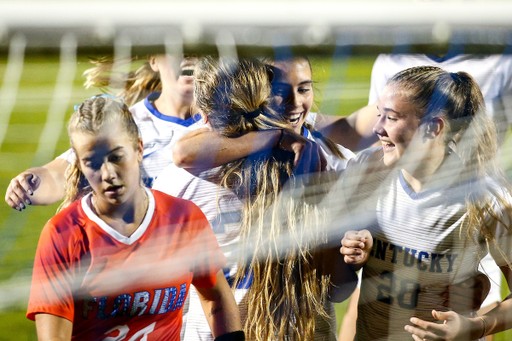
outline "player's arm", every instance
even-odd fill
[[[432,313],[435,319],[443,322],[442,324],[429,322],[416,318],[411,318],[411,325],[406,326],[405,329],[412,334],[415,340],[429,339],[437,339],[440,337],[447,340],[473,339],[478,339],[484,336],[498,333],[510,328],[512,320],[512,295],[509,295],[504,301],[495,308],[482,316],[473,318],[468,318],[456,313],[452,311],[445,312],[433,311]],[[507,266],[502,266],[501,269],[507,282],[510,291],[512,288],[512,270]]]
[[[322,251],[323,259],[325,259],[324,270],[326,274],[330,275],[331,285],[329,292],[329,300],[337,303],[342,302],[348,298],[356,288],[358,280],[356,272],[344,261],[344,256],[339,251],[339,247],[332,247]]]
[[[313,143],[306,138],[286,129],[251,132],[235,138],[228,138],[223,136],[216,132],[203,128],[188,133],[181,138],[173,147],[173,160],[176,165],[181,168],[207,168],[216,167],[236,160],[247,156],[253,153],[277,147],[287,150],[295,154],[294,164],[297,165],[304,151]]]
[[[67,341],[71,340],[72,333],[72,329],[73,325],[71,321],[61,317],[49,314],[40,313],[35,315],[36,328],[39,341]]]
[[[43,166],[31,168],[21,173],[13,179],[11,181],[6,191],[5,200],[9,206],[20,211],[28,205],[47,205],[52,204],[62,199],[65,194],[65,173],[69,163],[65,159],[58,158]]]
[[[215,286],[210,288],[204,288],[196,287],[201,303],[205,315],[214,337],[225,336],[224,340],[243,340],[239,338],[242,330],[239,311],[236,302],[229,286],[225,278],[222,269],[217,274],[217,278]]]
[[[377,119],[378,112],[375,103],[364,107],[358,110],[347,117],[343,117],[318,114],[315,124],[315,129],[335,142],[353,151],[361,150],[370,146],[377,141],[376,135],[372,131]]]

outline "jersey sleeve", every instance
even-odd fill
[[[197,287],[203,288],[207,288],[215,286],[217,273],[226,265],[226,259],[219,246],[215,235],[206,218],[199,208],[195,207],[193,215],[195,219],[193,223],[194,237],[193,243],[194,247],[193,253],[194,253],[193,275],[192,284]]]
[[[57,159],[62,159],[66,161],[71,164],[76,160],[76,155],[72,148],[69,149],[57,157]]]
[[[371,74],[371,81],[368,106],[369,105],[376,103],[379,99],[381,93],[387,81],[385,69],[386,65],[386,61],[389,56],[382,54],[377,57],[374,63]]]
[[[45,313],[65,318],[73,322],[74,311],[73,288],[73,271],[71,271],[71,263],[67,246],[70,241],[65,238],[62,234],[57,232],[54,226],[49,221],[43,230],[37,248],[34,264],[33,273],[27,316],[30,320],[35,320],[35,315],[39,313]]]

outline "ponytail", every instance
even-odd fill
[[[113,70],[114,63],[112,59],[107,57],[90,60],[94,67],[87,70],[83,74],[86,78],[84,85],[87,89],[92,87],[96,87],[104,90],[108,87],[122,90],[116,95],[125,99],[125,103],[130,107],[147,97],[150,93],[163,90],[159,73],[152,70],[149,62],[145,62],[138,70],[125,73]],[[121,61],[120,64],[130,63],[138,59],[133,59]]]

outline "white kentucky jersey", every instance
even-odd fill
[[[319,145],[321,150],[325,157],[327,162],[327,171],[331,170],[333,171],[340,172],[345,169],[349,160],[356,156],[354,153],[348,149],[338,144],[335,144],[341,152],[345,159],[341,159],[332,153],[328,147],[324,142],[321,137],[322,135],[318,132],[311,132],[304,127],[303,128],[303,136]]]
[[[376,60],[373,67],[371,78],[371,87],[369,99],[369,105],[377,102],[388,79],[398,72],[411,67],[425,65],[436,66],[450,72],[465,71],[473,77],[481,89],[486,105],[487,112],[493,119],[497,129],[499,142],[504,140],[508,126],[512,121],[512,55],[456,55],[450,58],[442,58],[421,54],[396,54],[392,55],[380,54]],[[501,301],[501,284],[502,274],[489,255],[481,261],[480,270],[490,277],[491,287],[489,294],[481,306],[484,307],[495,302]]]
[[[211,225],[220,247],[227,259],[226,265],[223,271],[228,282],[232,287],[237,269],[237,256],[236,252],[239,239],[242,204],[234,193],[218,185],[220,167],[205,171],[184,170],[172,164],[162,171],[160,175],[154,183],[153,188],[173,196],[189,200],[195,203],[204,213]],[[183,327],[183,340],[214,340],[196,291],[192,286],[189,296],[189,309]],[[252,278],[248,276],[235,291],[235,299],[239,307],[242,321],[245,320],[247,308],[243,299]]]
[[[153,104],[156,99],[160,96],[160,93],[152,93],[145,99],[135,104],[130,110],[139,129],[143,142],[144,148],[142,166],[144,183],[149,187],[165,167],[173,163],[172,154],[172,148],[177,141],[184,135],[189,132],[204,126],[199,113],[186,120],[177,117],[164,115],[157,110]]]
[[[227,259],[226,267],[224,269],[224,273],[228,282],[232,287],[237,269],[237,256],[236,252],[239,239],[243,204],[234,193],[218,185],[220,167],[205,171],[183,170],[172,164],[164,169],[154,184],[153,188],[174,196],[192,201],[202,210],[209,221],[216,236],[220,247]],[[187,341],[204,340],[212,341],[214,340],[203,311],[195,287],[190,288],[188,312],[184,322],[184,330],[182,339]],[[336,328],[336,318],[334,306],[331,302],[326,302],[325,309],[329,316],[327,319],[316,315],[315,341],[333,341],[337,339]],[[252,281],[252,275],[248,273],[244,279],[234,291],[235,299],[239,308],[242,326],[247,318],[247,303],[245,299],[247,291]]]
[[[174,145],[182,136],[191,131],[205,126],[199,113],[186,120],[177,117],[165,115],[161,113],[154,107],[153,103],[160,95],[160,93],[150,93],[148,97],[132,106],[130,110],[137,125],[143,142],[143,159],[141,165],[143,181],[147,187],[151,187],[152,183],[164,168],[173,162],[172,153],[172,149]],[[70,149],[57,157],[64,159],[70,163],[73,163],[76,157],[72,149]]]
[[[512,124],[512,55],[458,55],[448,58],[438,58],[422,54],[394,54],[390,55],[382,54],[377,57],[372,70],[371,81],[371,86],[369,98],[369,104],[376,103],[388,79],[398,72],[411,67],[427,65],[439,67],[449,72],[455,72],[464,71],[471,75],[475,80],[481,89],[486,105],[487,112],[493,119],[497,123],[503,124],[507,127],[507,122]]]
[[[478,235],[468,238],[465,229],[461,227],[467,211],[464,198],[469,191],[483,193],[489,188],[500,190],[492,180],[470,182],[441,189],[430,189],[417,193],[412,190],[404,179],[401,170],[393,169],[381,183],[381,187],[368,197],[374,203],[364,215],[373,217],[367,227],[372,233],[373,245],[368,262],[364,266],[364,270],[358,309],[357,330],[355,340],[411,340],[411,334],[404,330],[404,326],[410,325],[410,318],[414,317],[433,322],[432,310],[446,311],[443,294],[450,285],[460,283],[476,275],[479,259],[488,252],[482,237]],[[505,227],[496,222],[496,239],[497,243],[508,259],[512,259],[511,235]],[[489,245],[491,253],[499,266],[507,264],[494,245]],[[356,160],[364,160],[368,152],[381,152],[381,148],[375,149],[361,153]],[[509,227],[511,221],[508,214],[503,214],[502,219]],[[345,174],[352,172],[350,163]],[[496,203],[496,212],[502,212]],[[505,194],[506,198],[510,203],[510,195]]]

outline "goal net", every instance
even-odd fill
[[[66,125],[75,104],[101,92],[99,88],[84,89],[82,72],[91,67],[89,58],[107,56],[114,59],[114,69],[121,71],[135,70],[150,55],[167,53],[174,56],[211,54],[233,58],[252,56],[260,58],[307,54],[312,64],[316,106],[323,115],[346,116],[369,104],[373,66],[377,56],[411,54],[442,57],[466,54],[477,60],[489,55],[499,56],[494,70],[507,63],[512,50],[512,3],[507,1],[314,1],[144,1],[22,1],[2,2],[0,13],[0,166],[0,186],[5,192],[12,178],[28,168],[44,165],[69,148]],[[16,328],[24,328],[27,324],[23,317],[29,295],[33,261],[40,232],[46,221],[54,215],[58,204],[44,207],[30,207],[19,213],[3,203],[0,208],[0,313],[0,321],[12,321],[4,325],[0,322],[0,330],[5,328],[7,340],[15,337]],[[512,142],[508,137],[508,127],[512,120],[512,68],[499,75],[501,84],[494,83],[490,101],[503,101],[499,113],[493,116],[500,135],[500,162],[508,175],[512,170]],[[328,197],[330,201],[325,205],[330,211],[338,205],[336,197]],[[359,229],[369,222],[350,215]],[[381,251],[391,246],[379,240]],[[118,89],[111,87],[105,91],[115,94]]]

